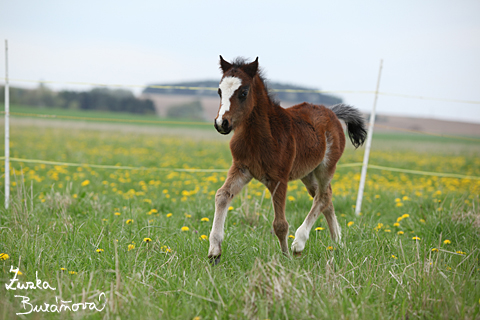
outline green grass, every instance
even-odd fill
[[[369,170],[362,215],[357,217],[353,214],[360,168],[339,168],[333,182],[334,203],[343,234],[343,246],[333,243],[327,231],[325,219],[320,218],[314,226],[326,229],[318,231],[312,230],[304,252],[300,259],[281,255],[277,238],[272,232],[273,212],[268,193],[260,183],[252,182],[233,202],[228,216],[221,264],[212,268],[207,260],[208,242],[200,239],[201,235],[208,235],[213,221],[215,191],[222,185],[225,173],[190,173],[153,170],[124,170],[58,166],[12,162],[12,203],[9,210],[0,209],[0,253],[8,253],[9,259],[0,262],[0,318],[11,319],[19,312],[26,312],[18,295],[27,296],[33,305],[56,304],[55,299],[76,302],[98,302],[99,293],[105,293],[108,303],[103,311],[65,311],[61,313],[38,313],[32,317],[53,319],[76,318],[119,318],[216,319],[338,319],[475,319],[480,317],[480,251],[479,180],[463,180]],[[228,168],[231,162],[228,144],[222,140],[199,140],[188,135],[188,129],[182,137],[160,136],[111,130],[92,131],[19,125],[11,128],[11,155],[19,158],[154,168]],[[415,141],[408,135],[376,135],[370,163],[394,167],[480,176],[480,149],[467,142],[455,142],[455,152],[447,148],[450,140],[434,137],[435,141]],[[292,236],[303,221],[312,203],[301,183],[293,181],[288,188],[287,215]],[[23,274],[18,277],[22,283],[38,278],[48,282],[55,290],[7,290],[5,286],[12,277],[10,266],[19,267]],[[364,152],[348,147],[340,163],[361,162]],[[391,148],[392,143],[402,145],[402,149]]]

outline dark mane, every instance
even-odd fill
[[[257,73],[265,88],[267,92],[270,102],[275,105],[280,105],[280,101],[276,98],[276,94],[273,91],[269,89],[268,81],[265,76],[264,70],[260,67],[259,66]],[[243,57],[236,57],[231,63],[233,68],[239,68],[247,64],[249,59],[247,59]]]

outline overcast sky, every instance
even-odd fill
[[[161,1],[157,0],[147,1],[49,1],[0,0],[0,77],[4,78],[4,38],[9,40],[10,78],[17,79],[139,85],[193,80],[220,79],[218,64],[219,53],[228,60],[238,56],[253,58],[258,57],[268,79],[326,90],[374,91],[376,84],[380,60],[385,60],[379,91],[440,98],[480,101],[480,1],[366,1]],[[468,121],[480,123],[480,104],[470,104],[380,96],[377,107],[379,113],[383,113]],[[374,97],[370,94],[338,94],[346,102],[366,111],[371,109]],[[12,85],[33,86],[27,82],[12,82]],[[54,88],[72,88],[62,83]],[[74,88],[91,89],[83,85]]]

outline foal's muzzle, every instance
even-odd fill
[[[216,119],[215,118],[214,123],[215,129],[220,133],[226,135],[230,133],[232,129],[232,127],[229,123],[228,120],[224,119],[222,122],[221,126],[218,126]]]

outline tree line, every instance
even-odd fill
[[[94,88],[89,91],[72,91],[70,90],[54,91],[42,84],[40,84],[36,89],[29,89],[10,87],[9,92],[10,103],[13,105],[21,105],[26,106],[59,108],[81,110],[90,110],[111,111],[126,112],[140,114],[155,114],[155,110],[153,102],[148,99],[137,99],[131,91],[122,89]],[[0,103],[4,102],[4,87],[0,87]]]

